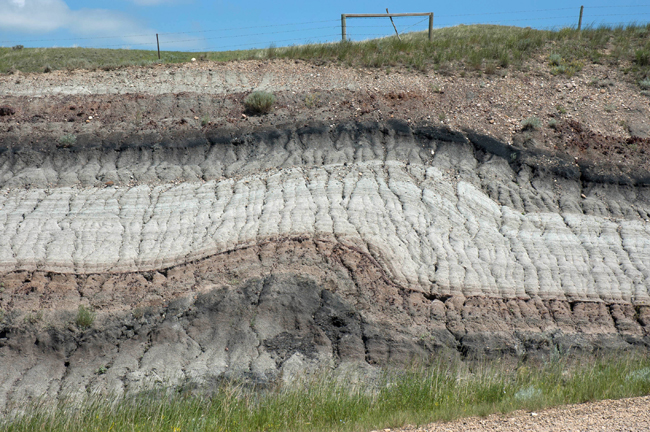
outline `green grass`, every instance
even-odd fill
[[[427,368],[390,372],[371,380],[336,379],[328,372],[292,385],[258,389],[225,382],[210,396],[193,393],[190,389],[149,391],[122,399],[108,399],[91,395],[80,405],[62,401],[54,408],[36,404],[26,408],[24,415],[0,421],[0,428],[11,432],[40,430],[59,431],[356,431],[451,420],[459,417],[503,413],[519,409],[536,410],[558,405],[645,395],[650,394],[650,357],[628,355],[571,362],[565,359],[557,359],[534,365],[505,366],[499,362],[477,364],[443,363]]]
[[[87,308],[80,304],[79,306],[75,322],[78,327],[83,330],[90,328],[94,322],[95,318],[95,314],[91,309]]]
[[[395,36],[359,42],[347,42],[281,47],[272,46],[267,49],[198,53],[162,51],[162,63],[188,62],[193,57],[216,61],[286,58],[318,62],[333,62],[351,66],[385,68],[400,66],[420,70],[439,69],[443,71],[456,69],[493,72],[498,68],[519,67],[527,60],[540,55],[548,59],[556,74],[575,74],[587,63],[602,63],[619,66],[639,80],[650,76],[650,42],[648,38],[649,25],[605,26],[584,29],[580,32],[570,28],[553,31],[506,26],[486,25],[457,26],[434,30],[434,42],[428,42],[426,32],[406,33],[399,41]],[[51,69],[109,69],[129,65],[148,65],[158,62],[156,51],[76,48],[25,48],[19,51],[0,47],[0,72],[19,70],[26,72],[41,72],[47,67]]]

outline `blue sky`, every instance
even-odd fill
[[[155,49],[155,34],[160,33],[161,49],[197,51],[258,48],[340,40],[340,13],[384,13],[387,6],[391,12],[435,12],[434,27],[476,23],[489,23],[548,28],[576,25],[581,3],[585,6],[583,25],[609,23],[650,22],[650,0],[612,2],[600,0],[590,2],[566,0],[488,2],[475,0],[445,2],[384,0],[380,5],[375,1],[287,1],[273,2],[257,0],[239,1],[210,0],[129,0],[96,1],[66,0],[0,0],[0,46],[24,45],[29,47],[76,46],[145,49]],[[353,41],[391,34],[393,30],[388,19],[349,19],[348,34]],[[418,18],[396,18],[395,22],[399,31],[426,30],[428,21]]]

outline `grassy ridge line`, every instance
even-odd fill
[[[650,70],[650,25],[606,26],[584,29],[580,32],[570,28],[554,31],[495,25],[463,25],[434,30],[434,42],[428,42],[426,31],[404,34],[401,41],[394,36],[360,42],[315,44],[276,48],[201,53],[191,52],[162,52],[163,63],[189,62],[193,57],[216,61],[283,58],[313,61],[331,61],[351,66],[379,67],[402,66],[423,70],[463,66],[465,69],[490,73],[496,68],[519,67],[527,60],[535,56],[555,54],[567,62],[589,62],[609,64],[622,67],[639,79],[648,78]],[[146,65],[158,62],[156,51],[115,49],[67,48],[25,48],[19,51],[0,47],[0,72],[7,73],[16,70],[27,72],[41,72],[45,70],[114,68],[131,65]],[[574,71],[580,66],[576,63],[572,66]]]
[[[504,413],[519,409],[534,410],[565,404],[639,396],[650,394],[650,357],[627,355],[571,363],[565,359],[551,360],[538,367],[527,365],[508,367],[498,362],[475,364],[439,364],[430,368],[407,371],[395,371],[370,379],[338,379],[328,373],[291,385],[258,390],[231,383],[223,384],[211,397],[195,395],[189,390],[152,391],[112,402],[106,398],[89,396],[80,408],[62,401],[55,409],[36,406],[27,409],[25,414],[12,420],[0,420],[0,428],[11,432],[40,430],[57,431],[259,431],[358,431],[450,420],[461,417]]]

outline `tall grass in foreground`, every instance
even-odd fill
[[[296,384],[256,390],[232,383],[224,384],[210,396],[195,394],[188,390],[158,390],[114,400],[89,396],[80,406],[62,400],[54,409],[36,405],[28,408],[23,415],[10,419],[0,420],[0,429],[11,431],[235,431],[355,431],[414,424],[523,409],[536,410],[557,405],[650,394],[650,357],[629,355],[572,363],[567,360],[550,361],[541,365],[504,366],[499,362],[475,364],[441,364],[417,370],[387,372],[367,383],[351,384],[355,381],[324,373]]]

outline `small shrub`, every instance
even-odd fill
[[[270,112],[275,101],[275,96],[270,93],[262,91],[255,91],[249,95],[245,98],[244,103],[245,107],[252,112],[265,114]]]
[[[140,319],[145,315],[145,309],[140,307],[138,307],[134,309],[132,313],[134,318],[139,320]]]
[[[437,93],[439,94],[443,93],[443,92],[440,86],[433,84],[431,86],[431,90],[433,93]]]
[[[540,389],[532,386],[522,389],[515,393],[514,398],[519,401],[528,401],[540,398],[543,394]]]
[[[5,316],[5,311],[1,309],[0,310],[0,322],[1,324],[4,320]]]
[[[499,58],[499,66],[503,68],[508,68],[508,67],[510,63],[510,58],[508,53],[506,52],[505,52],[501,54]]]
[[[485,74],[490,75],[495,74],[496,72],[496,64],[493,62],[488,62],[485,67]]]
[[[643,89],[646,90],[650,89],[650,79],[647,78],[639,82],[639,86]]]
[[[557,128],[558,122],[556,119],[553,118],[549,120],[548,125],[550,128],[555,129]]]
[[[320,93],[316,93],[314,94],[308,94],[305,98],[305,105],[309,108],[320,106],[321,98],[321,97]]]
[[[277,48],[274,43],[271,43],[266,53],[268,59],[275,59],[277,56]]]
[[[31,324],[35,324],[43,319],[43,312],[42,310],[35,313],[31,313],[31,312],[26,315],[24,319],[25,322]]]
[[[650,368],[643,368],[643,369],[630,372],[626,377],[626,381],[645,381],[650,382]]]
[[[204,127],[208,125],[210,121],[210,119],[209,115],[206,114],[201,117],[201,126]]]
[[[22,45],[16,45],[12,47],[12,50],[21,50],[25,47]]]
[[[551,66],[559,66],[562,62],[562,57],[558,54],[551,54],[548,59]]]
[[[578,61],[573,61],[568,65],[567,69],[566,74],[569,77],[574,76],[575,74],[583,69],[584,65],[582,62]]]
[[[143,114],[142,114],[141,110],[138,109],[135,114],[135,118],[134,123],[137,127],[141,126],[143,118]]]
[[[75,322],[77,326],[81,329],[86,329],[91,327],[95,319],[95,313],[91,309],[87,308],[82,305],[79,305],[77,316]]]
[[[76,135],[72,134],[67,134],[60,137],[59,136],[57,147],[66,148],[71,146],[75,144],[77,139]]]
[[[646,49],[642,49],[640,50],[636,50],[635,53],[635,62],[640,66],[646,66],[650,65],[650,51]]]
[[[535,117],[529,117],[522,122],[522,130],[536,130],[540,128],[541,126],[541,122],[539,118]]]
[[[441,122],[445,120],[446,118],[446,114],[444,113],[440,113],[438,117]]]
[[[48,64],[44,67],[43,71],[44,73],[48,73],[52,72],[52,67]]]
[[[561,105],[557,105],[556,108],[557,112],[561,114],[566,114],[567,112],[566,108]]]
[[[569,77],[573,76],[578,72],[583,69],[584,65],[581,61],[573,61],[567,64],[563,62],[555,66],[551,67],[550,74],[557,75],[565,75]]]
[[[472,70],[473,70],[477,71],[481,69],[483,59],[481,53],[478,51],[473,51],[473,52],[469,54],[467,61],[467,66]]]

